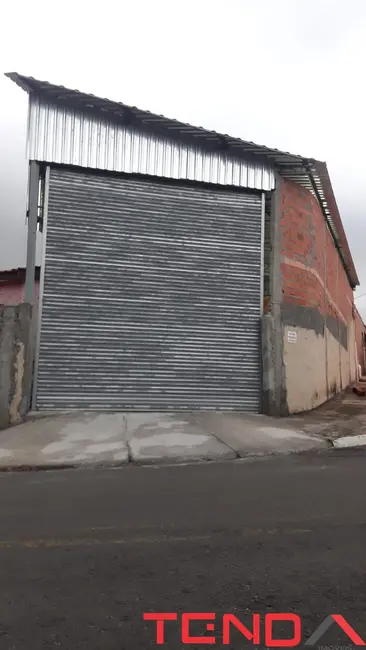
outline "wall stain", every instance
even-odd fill
[[[22,401],[23,395],[24,360],[24,342],[18,342],[17,345],[18,349],[16,355],[14,365],[14,393],[9,408],[9,416],[11,425],[22,420],[20,413],[20,406]]]
[[[302,306],[295,303],[283,302],[281,306],[281,311],[282,321],[284,325],[301,328],[313,331],[318,335],[324,336],[324,315],[315,307]],[[347,352],[348,349],[348,328],[343,322],[327,314],[326,319],[327,328],[334,337]]]

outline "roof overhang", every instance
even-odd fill
[[[224,134],[198,127],[146,111],[123,103],[101,98],[62,86],[39,80],[13,72],[5,74],[26,92],[44,97],[51,103],[63,104],[82,110],[102,112],[104,116],[141,129],[162,133],[167,137],[182,140],[206,148],[218,150],[229,155],[260,161],[266,161],[284,178],[292,180],[306,187],[318,200],[342,260],[352,288],[359,284],[358,278],[334,194],[326,163],[270,148]]]

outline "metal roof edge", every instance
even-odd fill
[[[26,92],[31,92],[31,87],[21,80],[25,78],[15,72],[8,72],[3,74],[10,79],[20,87]]]
[[[326,210],[331,216],[331,222],[333,234],[337,236],[337,242],[340,254],[345,263],[345,269],[349,278],[352,289],[360,284],[356,269],[354,263],[341,217],[336,200],[326,162],[314,161],[316,171],[323,189],[324,195],[322,202]]]
[[[42,81],[13,72],[9,72],[4,74],[25,91],[31,94],[47,95],[53,102],[77,101],[86,107],[91,107],[113,116],[137,121],[139,126],[152,129],[157,127],[164,130],[169,137],[177,139],[177,135],[193,138],[199,146],[200,140],[221,147],[232,155],[249,155],[257,159],[264,158],[282,177],[294,180],[307,175],[310,180],[310,185],[320,204],[325,218],[329,226],[349,279],[352,288],[359,286],[359,281],[335,197],[326,163],[312,158],[305,158],[301,156],[230,136],[182,122],[130,106],[123,103],[101,98],[91,94]]]
[[[95,107],[106,112],[107,104],[116,110],[120,110],[122,114],[124,110],[131,111],[147,126],[152,128],[158,121],[176,130],[170,133],[170,137],[176,136],[180,127],[188,132],[223,141],[228,145],[244,145],[249,153],[266,156],[269,164],[275,165],[275,157],[283,158],[283,165],[286,158],[291,163],[301,165],[304,160],[302,156],[272,148],[215,131],[206,129],[201,126],[197,126],[145,110],[120,102],[101,97],[75,89],[71,89],[63,86],[21,75],[16,72],[3,73],[26,92],[46,95],[53,98],[53,101],[70,101],[74,97],[84,101],[90,100],[90,103],[95,102]],[[53,93],[58,90],[58,96]]]

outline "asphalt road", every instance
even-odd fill
[[[155,625],[142,620],[143,612],[215,612],[216,647],[249,648],[251,644],[234,630],[230,645],[222,646],[221,623],[223,613],[233,613],[250,628],[252,613],[294,612],[302,618],[302,644],[328,614],[341,614],[360,636],[366,637],[366,454],[359,452],[330,452],[256,461],[155,468],[131,466],[116,470],[62,471],[0,475],[0,650],[38,650],[60,648],[67,650],[146,650],[155,647]],[[319,643],[324,647],[334,645],[349,646],[351,642],[334,622]],[[166,624],[166,649],[181,648],[180,620]],[[276,623],[274,635],[291,638],[291,623]],[[201,638],[215,633],[205,631],[205,623],[193,623],[191,632]],[[191,647],[205,647],[195,642]]]

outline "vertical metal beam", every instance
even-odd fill
[[[31,161],[29,167],[29,186],[28,209],[28,225],[27,248],[26,274],[24,292],[24,302],[28,303],[34,306],[35,298],[35,274],[36,252],[37,231],[39,192],[39,182],[40,176],[39,169],[39,165],[36,161]]]
[[[261,249],[260,253],[261,257],[260,264],[260,316],[263,316],[264,289],[264,253],[265,231],[265,194],[263,191],[262,195],[261,216]]]
[[[41,334],[42,309],[43,303],[44,282],[45,272],[46,247],[47,231],[48,206],[50,175],[50,167],[48,166],[45,173],[44,197],[43,210],[43,235],[42,250],[41,269],[40,282],[38,306],[37,323],[36,348],[35,353],[34,373],[32,397],[32,408],[35,409],[36,405],[37,385]]]
[[[260,407],[262,412],[268,408],[268,398],[264,399],[264,387],[268,388],[268,378],[264,379],[264,372],[268,373],[268,369],[264,367],[264,349],[265,343],[263,318],[264,310],[264,276],[265,254],[264,250],[265,242],[265,193],[262,193],[261,216],[261,228],[260,271],[260,317],[261,321],[259,345],[260,345],[260,371],[261,375],[260,382]]]

